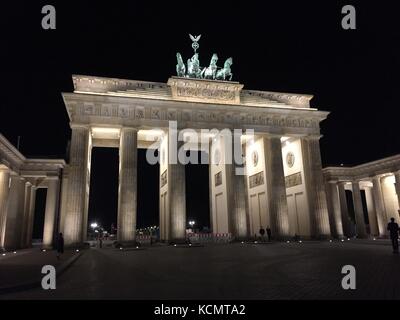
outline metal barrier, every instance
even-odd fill
[[[149,235],[139,235],[137,236],[136,237],[136,241],[139,242],[139,243],[144,245],[145,244],[150,244],[151,242],[151,236]]]
[[[188,235],[188,239],[193,243],[228,243],[232,241],[233,240],[232,235],[231,233],[189,233]]]

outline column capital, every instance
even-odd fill
[[[357,186],[360,190],[360,181],[356,179],[355,179],[351,181],[352,187]]]
[[[362,189],[372,189],[373,187],[373,185],[363,185]]]
[[[45,179],[48,181],[59,181],[60,180],[58,176],[47,176]]]
[[[379,181],[379,183],[383,175],[382,174],[378,174],[373,176],[372,177],[373,181]]]
[[[259,137],[268,138],[279,138],[279,139],[283,137],[285,135],[280,134],[268,133],[260,133],[258,134],[257,135],[261,136]],[[255,133],[255,137],[256,135]]]
[[[322,135],[309,135],[301,137],[301,139],[308,140],[319,140],[324,136]]]
[[[22,181],[26,179],[18,174],[18,173],[11,171],[10,174],[10,178],[13,179],[18,179]]]
[[[90,128],[91,127],[87,124],[71,123],[70,122],[70,127],[72,130],[77,129],[85,129],[89,130]]]
[[[6,165],[2,164],[0,164],[0,172],[10,172],[11,171]]]
[[[336,185],[340,183],[340,181],[334,179],[330,179],[326,181],[327,183],[332,184],[336,184]]]
[[[137,127],[127,126],[123,126],[122,125],[121,130],[128,131],[139,131],[139,128]]]

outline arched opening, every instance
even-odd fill
[[[354,208],[353,198],[352,191],[350,190],[345,190],[347,204],[348,212],[350,223],[350,236],[352,237],[356,235],[355,209]]]
[[[361,196],[363,211],[363,215],[366,228],[366,230],[367,234],[371,234],[370,224],[368,214],[368,209],[367,205],[366,194],[365,190],[361,190]]]
[[[88,228],[87,233],[89,241],[95,239],[99,232],[104,231],[111,235],[115,233],[112,229],[112,226],[116,226],[117,222],[118,198],[118,183],[119,161],[119,153],[117,148],[108,148],[96,147],[92,149],[91,164],[90,189],[88,216]],[[98,229],[92,228],[91,223],[97,223]]]
[[[196,153],[198,158],[198,164],[190,164],[185,165],[186,198],[186,213],[187,227],[193,231],[198,232],[210,232],[210,216],[209,193],[209,165],[201,163],[201,159],[207,159],[208,155],[202,151],[189,151],[192,153]]]
[[[35,207],[33,220],[32,239],[32,246],[38,246],[42,245],[44,228],[45,212],[46,204],[47,190],[46,188],[38,188],[36,192]]]
[[[146,158],[147,149],[138,149],[137,170],[137,229],[143,229],[150,230],[150,227],[153,227],[152,232],[159,239],[159,172],[159,164],[149,164]]]

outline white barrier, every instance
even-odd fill
[[[140,243],[141,244],[150,244],[151,242],[151,236],[147,235],[139,235],[137,236],[136,237],[136,241]]]
[[[189,240],[193,243],[228,243],[232,241],[233,239],[231,233],[189,233],[188,236]]]

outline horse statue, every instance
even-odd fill
[[[217,54],[213,54],[212,58],[211,59],[209,67],[204,68],[201,73],[201,77],[205,79],[210,79],[215,80],[217,69],[217,64],[218,58]]]
[[[191,78],[200,78],[201,76],[200,64],[198,56],[198,53],[195,53],[191,59],[188,59],[187,65],[188,69],[187,76]]]
[[[183,61],[181,54],[178,52],[176,55],[177,59],[177,63],[176,68],[177,76],[180,77],[185,77],[186,73],[186,67]]]
[[[228,58],[225,62],[224,64],[224,68],[221,69],[217,71],[216,78],[218,80],[226,80],[229,75],[229,81],[231,80],[233,75],[231,72],[231,68],[230,68],[233,63],[233,62],[232,58]]]

